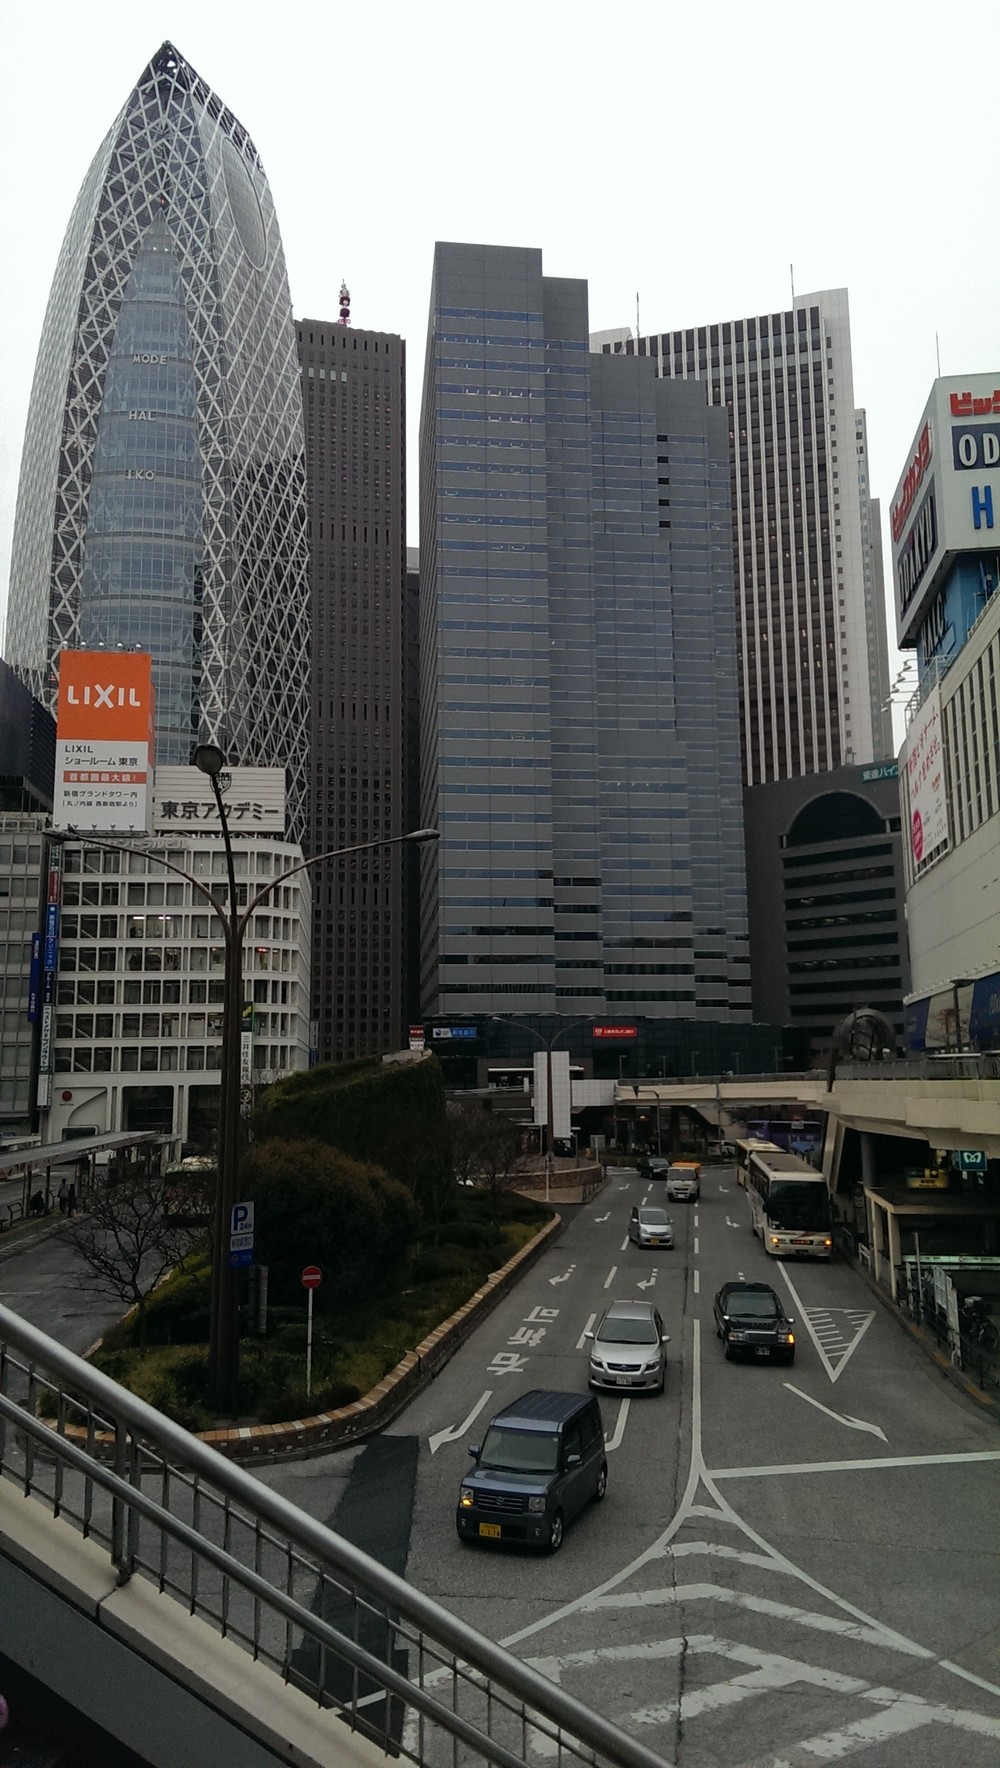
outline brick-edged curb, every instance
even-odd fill
[[[299,1420],[216,1429],[195,1433],[198,1439],[232,1460],[258,1461],[277,1456],[313,1452],[350,1443],[378,1429],[391,1420],[421,1385],[430,1380],[479,1324],[531,1266],[563,1228],[562,1219],[557,1214],[537,1235],[488,1278],[470,1299],[405,1356],[366,1396],[343,1407]],[[99,1448],[112,1445],[113,1439],[108,1432],[89,1438],[84,1427],[67,1423],[62,1434],[72,1439],[89,1440]],[[90,1356],[102,1344],[100,1338],[85,1354]]]

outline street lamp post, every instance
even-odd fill
[[[546,1051],[546,1138],[545,1161],[545,1193],[546,1203],[550,1200],[551,1179],[553,1168],[554,1118],[553,1095],[552,1052],[555,1044],[561,1037],[585,1021],[581,1018],[574,1019],[569,1025],[561,1027],[548,1038],[530,1026],[520,1024],[501,1015],[488,1015],[496,1023],[511,1025],[537,1039],[540,1047]]]
[[[242,958],[244,935],[254,913],[273,892],[301,872],[330,861],[406,843],[416,844],[439,839],[438,829],[422,829],[337,849],[304,859],[263,885],[240,912],[230,834],[222,795],[223,753],[213,745],[198,745],[194,763],[210,778],[219,811],[226,854],[228,885],[228,912],[204,883],[165,856],[122,842],[94,838],[71,829],[63,838],[79,840],[85,846],[135,854],[177,874],[208,901],[222,926],[225,952],[218,1164],[211,1238],[211,1290],[209,1332],[209,1386],[214,1403],[221,1408],[233,1400],[238,1373],[238,1327],[235,1273],[229,1262],[230,1221],[236,1194],[240,1132],[240,1042],[243,1006]]]

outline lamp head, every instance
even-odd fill
[[[217,777],[225,766],[226,759],[224,753],[216,744],[198,744],[195,748],[193,756],[193,764],[200,771],[211,778]]]
[[[420,843],[440,840],[440,830],[433,828],[422,828],[408,833],[402,837],[404,841],[412,843]]]

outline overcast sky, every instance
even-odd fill
[[[267,7],[213,0],[162,6],[0,0],[4,67],[0,377],[0,611],[5,605],[16,483],[35,353],[55,261],[74,198],[95,150],[157,46],[168,37],[244,123],[260,151],[278,210],[296,316],[335,318],[341,277],[349,282],[356,324],[401,333],[409,346],[410,538],[416,543],[416,433],[433,243],[437,238],[542,247],[545,273],[589,279],[591,329],[635,324],[637,291],[644,333],[773,311],[789,303],[791,264],[799,293],[846,285],[851,299],[855,400],[867,409],[874,493],[888,504],[939,361],[944,374],[1000,371],[1000,223],[995,94],[1000,28],[997,0],[954,0],[932,7],[852,0],[833,5],[634,2],[622,12],[566,0],[325,6]]]

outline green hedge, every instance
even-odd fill
[[[323,1065],[286,1076],[261,1095],[254,1118],[254,1136],[260,1140],[316,1138],[359,1160],[374,1163],[413,1191],[430,1218],[438,1217],[453,1188],[442,1070],[436,1059],[426,1055],[420,1059],[385,1064],[378,1058],[363,1058],[348,1063]]]

